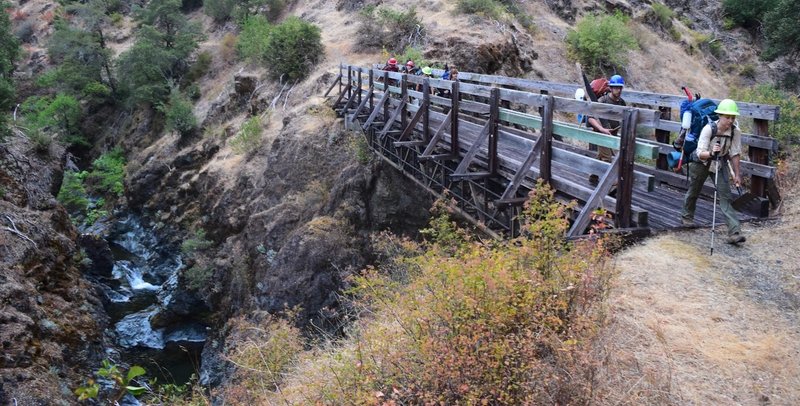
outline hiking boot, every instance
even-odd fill
[[[746,241],[745,237],[739,233],[735,233],[728,236],[726,242],[729,244],[736,244],[741,243]]]
[[[698,227],[697,226],[692,219],[682,218],[681,222],[683,227],[692,228]]]

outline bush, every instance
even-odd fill
[[[274,79],[295,80],[303,79],[323,57],[324,49],[321,40],[320,29],[315,25],[293,16],[286,19],[283,23],[276,26],[271,30],[265,52],[265,56],[269,71]]]
[[[357,32],[358,46],[380,50],[386,49],[394,53],[399,52],[410,46],[419,46],[425,35],[425,30],[417,16],[414,6],[405,12],[396,11],[386,8],[377,8],[373,6],[368,6],[363,8],[359,16],[361,22]]]
[[[627,62],[627,54],[631,51],[639,48],[635,37],[628,24],[629,19],[620,13],[612,15],[589,15],[580,20],[576,25],[575,29],[570,31],[567,36],[568,52],[571,58],[582,63],[586,70],[592,75],[600,73],[608,69],[613,70],[620,70]]]
[[[169,131],[176,131],[182,136],[186,136],[191,134],[198,128],[197,120],[193,112],[192,104],[177,88],[172,90],[167,106],[161,108],[165,112],[167,127]]]
[[[488,244],[470,240],[446,215],[437,215],[428,234],[437,236],[435,240],[420,246],[406,240],[393,239],[394,252],[414,251],[410,257],[383,255],[387,262],[354,278],[352,310],[363,317],[351,330],[348,340],[315,358],[304,359],[299,369],[308,374],[288,379],[293,384],[281,386],[275,396],[293,403],[304,398],[308,404],[318,399],[327,404],[584,404],[590,397],[592,369],[586,353],[601,316],[600,305],[607,289],[611,271],[603,239],[569,244],[563,237],[569,226],[567,208],[556,202],[551,191],[540,183],[523,215],[526,237]]]
[[[80,172],[65,171],[61,187],[57,196],[57,200],[69,210],[69,211],[83,213],[88,206],[89,202],[87,192],[84,186],[83,182],[88,173],[84,171]]]
[[[204,12],[214,20],[215,22],[220,23],[228,20],[231,16],[237,3],[237,0],[204,0],[203,2]]]
[[[237,153],[245,153],[253,150],[260,145],[262,132],[261,119],[257,116],[253,116],[245,122],[239,132],[231,141],[232,149]]]
[[[741,67],[740,74],[742,76],[750,79],[754,79],[756,75],[756,69],[755,65],[751,64],[746,64]]]
[[[48,133],[38,128],[31,128],[27,135],[30,141],[35,152],[42,154],[48,154],[53,141],[53,137]]]
[[[780,0],[761,0],[757,1],[747,0],[723,0],[722,4],[725,15],[729,18],[736,24],[746,28],[756,28],[760,27],[765,13],[775,8]]]
[[[793,0],[781,0],[777,6],[765,15],[764,33],[767,41],[767,46],[764,52],[764,57],[769,60],[785,55],[792,57],[796,57],[800,52],[800,24],[797,23],[800,18],[800,2]]]
[[[109,195],[120,196],[124,195],[124,171],[126,163],[123,151],[119,147],[103,154],[98,158],[93,161],[91,170],[86,179],[93,192]]]
[[[241,58],[253,61],[260,61],[266,59],[267,47],[272,27],[268,20],[265,17],[256,15],[248,18],[244,22],[243,27],[236,44],[236,48]]]
[[[494,0],[458,0],[457,5],[457,9],[461,12],[467,14],[475,14],[494,19],[499,19],[506,10],[507,9],[503,5]]]
[[[184,241],[181,245],[181,251],[183,254],[190,255],[208,248],[213,244],[211,240],[206,239],[206,232],[202,229],[198,229],[192,237]]]
[[[660,24],[663,28],[668,29],[672,26],[672,19],[674,16],[674,11],[665,5],[661,3],[656,2],[652,4],[652,8]]]
[[[790,94],[771,85],[764,84],[748,88],[735,88],[730,96],[736,100],[746,100],[755,103],[760,103],[776,105],[780,107],[780,112],[779,119],[771,124],[769,131],[770,135],[775,138],[780,142],[782,148],[788,145],[793,145],[800,144],[800,103],[797,98]],[[748,122],[742,122],[745,126],[745,130],[751,131],[747,126]]]

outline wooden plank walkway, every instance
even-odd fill
[[[613,216],[614,228],[663,230],[681,227],[680,213],[686,186],[684,176],[656,167],[635,163],[635,157],[647,160],[657,158],[670,150],[669,138],[663,139],[664,128],[672,128],[669,120],[662,120],[664,104],[676,102],[674,97],[635,95],[637,99],[650,100],[663,111],[606,105],[520,90],[496,87],[503,84],[525,89],[534,85],[558,90],[562,87],[540,82],[472,74],[459,74],[475,83],[452,82],[352,66],[341,66],[342,71],[327,93],[338,84],[340,90],[333,107],[344,117],[346,127],[363,127],[370,144],[382,158],[433,193],[454,196],[463,215],[487,231],[514,235],[518,229],[516,216],[525,197],[540,178],[552,185],[562,200],[576,200],[578,208],[570,235],[577,236],[585,232],[591,213],[598,207],[606,209]],[[552,119],[554,111],[587,114],[620,121],[624,124],[620,137],[607,136]],[[697,205],[695,222],[701,225],[711,225],[713,188],[709,180]],[[770,180],[774,175],[774,167],[752,162],[742,162],[742,173],[754,179]],[[613,163],[596,160],[596,153],[583,147],[584,142],[620,150]],[[756,120],[764,120],[777,114],[776,106],[757,106],[744,103],[745,111]],[[775,148],[769,137],[753,136],[745,140],[750,149]],[[635,138],[640,128],[649,128],[662,137],[656,141]],[[740,212],[740,218],[746,222],[758,216]],[[598,184],[589,184],[589,175],[597,175]],[[436,90],[446,90],[448,97],[435,96]],[[722,216],[718,214],[717,223],[723,223]]]

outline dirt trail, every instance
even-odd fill
[[[617,258],[618,277],[610,298],[609,323],[601,336],[600,349],[603,365],[600,378],[602,404],[673,404],[722,405],[755,404],[800,405],[800,241],[800,203],[796,186],[793,193],[787,193],[781,218],[768,222],[745,224],[743,230],[749,241],[739,247],[724,244],[725,226],[717,228],[717,242],[713,257],[709,255],[710,229],[676,232],[655,237],[620,254]]]

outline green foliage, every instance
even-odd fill
[[[235,152],[240,154],[250,152],[259,146],[261,142],[261,138],[263,130],[260,117],[258,116],[253,116],[244,123],[235,137],[231,139],[231,144],[232,148]]]
[[[213,58],[210,52],[206,51],[202,51],[197,55],[197,59],[191,66],[185,78],[187,83],[192,83],[198,80],[207,74],[211,65]]]
[[[13,103],[15,99],[15,89],[12,78],[14,70],[14,64],[20,54],[20,46],[19,41],[12,32],[12,27],[8,13],[4,12],[0,16],[0,111],[6,112]],[[8,135],[9,131],[6,124],[6,114],[0,114],[0,142]],[[10,5],[5,1],[0,1],[3,10],[9,9]]]
[[[77,212],[81,213],[85,211],[89,204],[88,195],[83,183],[87,173],[86,171],[78,172],[66,171],[57,197],[58,201],[71,212]]]
[[[123,151],[119,147],[103,154],[92,162],[92,168],[87,177],[87,183],[91,186],[91,190],[94,192],[120,197],[124,194],[124,171],[126,162]]]
[[[213,268],[201,265],[196,265],[187,269],[184,274],[187,281],[187,287],[192,290],[199,290],[207,286],[214,276],[214,270]]]
[[[74,97],[63,93],[59,93],[55,97],[51,98],[47,96],[41,97],[34,96],[25,100],[20,107],[19,113],[22,115],[26,125],[32,131],[51,132],[64,137],[75,136],[79,134],[78,128],[82,113],[78,100]]]
[[[740,71],[740,75],[747,78],[754,79],[756,75],[756,68],[754,64],[744,64],[743,66],[742,64]]]
[[[496,19],[500,18],[506,11],[506,7],[498,1],[492,0],[457,0],[457,10],[466,14],[475,14],[489,18]]]
[[[353,327],[347,341],[331,349],[329,355],[315,358],[307,379],[291,379],[298,384],[280,387],[274,403],[297,394],[303,399],[320,399],[327,404],[367,404],[371,402],[395,404],[585,404],[591,392],[591,362],[586,355],[601,314],[598,310],[606,293],[611,272],[604,239],[571,243],[563,238],[569,226],[569,208],[556,202],[552,190],[539,183],[523,213],[524,236],[513,240],[485,243],[471,239],[450,220],[439,215],[434,218],[429,236],[436,237],[420,247],[407,240],[394,239],[384,245],[398,246],[393,252],[414,252],[409,257],[383,256],[387,261],[355,278],[351,306],[357,314],[368,315]]]
[[[268,41],[272,27],[268,20],[262,16],[256,15],[246,19],[243,25],[242,31],[239,36],[236,46],[237,51],[241,58],[253,61],[260,61],[266,59]]]
[[[418,47],[407,46],[403,52],[396,57],[396,58],[400,63],[404,63],[409,60],[413,60],[417,66],[422,67],[430,65],[428,61],[424,57],[423,50]]]
[[[758,28],[761,24],[762,19],[767,12],[775,8],[781,0],[760,0],[756,1],[748,0],[723,0],[722,3],[725,14],[733,23],[746,28]],[[795,0],[788,0],[792,2]]]
[[[620,70],[627,62],[627,54],[631,51],[639,48],[636,39],[628,24],[629,20],[625,15],[618,13],[613,15],[589,15],[581,19],[576,25],[575,29],[570,31],[567,36],[568,51],[571,58],[582,63],[585,69],[591,74],[600,73],[607,69]]]
[[[750,88],[737,88],[732,91],[731,97],[737,100],[744,100],[756,103],[760,103],[776,105],[780,107],[780,114],[778,120],[771,123],[770,130],[770,135],[779,141],[781,149],[785,149],[789,145],[795,145],[800,144],[800,101],[790,93],[779,89],[774,86],[765,84],[761,84]],[[745,125],[745,130],[749,130],[749,123],[739,120],[741,125]]]
[[[31,143],[35,152],[42,154],[48,154],[53,141],[53,137],[48,133],[37,128],[32,128],[27,132],[27,136]]]
[[[215,22],[220,23],[227,21],[231,16],[238,1],[234,0],[204,0],[203,2],[204,12],[214,20]]]
[[[652,4],[652,8],[661,26],[668,29],[672,26],[672,20],[675,14],[674,11],[667,6],[662,3],[654,2]]]
[[[127,373],[108,360],[102,360],[102,367],[96,371],[96,375],[110,380],[115,383],[114,393],[111,397],[113,403],[117,403],[127,392],[136,397],[143,394],[148,388],[136,385],[135,379],[147,373],[143,368],[137,365],[131,366]],[[100,389],[99,384],[95,383],[93,379],[90,379],[85,386],[81,386],[74,391],[80,401],[92,398],[96,398]]]
[[[360,46],[379,50],[386,49],[393,53],[402,51],[409,46],[418,47],[422,45],[422,41],[426,34],[423,26],[416,13],[416,8],[412,7],[406,11],[397,11],[387,8],[377,8],[373,6],[365,6],[360,13],[360,23],[357,33],[357,38]]]
[[[196,130],[198,125],[197,120],[193,112],[193,107],[191,102],[177,89],[173,89],[167,105],[161,107],[166,116],[167,130],[171,131],[175,130],[182,136],[186,136],[191,134]]]
[[[797,23],[800,19],[800,2],[793,0],[780,0],[776,7],[767,12],[765,16],[764,33],[767,42],[764,57],[769,60],[784,55],[795,57],[800,53],[800,24]]]
[[[288,18],[282,23],[276,26],[271,30],[264,54],[271,76],[276,79],[291,80],[299,80],[305,78],[312,69],[321,59],[324,53],[319,27],[293,16]]]
[[[195,232],[194,236],[184,241],[181,245],[181,252],[188,255],[200,251],[204,250],[208,248],[213,245],[212,241],[206,239],[206,233],[204,229],[199,229]]]
[[[141,25],[137,33],[136,42],[129,50],[120,55],[117,61],[117,69],[120,77],[126,77],[125,90],[129,95],[129,101],[136,104],[143,103],[155,106],[166,101],[170,94],[172,83],[178,83],[180,78],[188,70],[188,58],[197,47],[197,42],[202,36],[199,26],[188,21],[181,11],[181,2],[177,0],[154,0],[148,3],[147,8],[138,11],[137,16]]]

